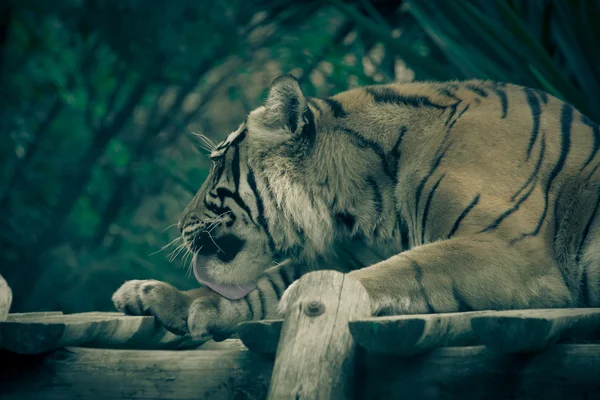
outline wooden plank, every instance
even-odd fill
[[[17,313],[9,313],[6,319],[7,321],[11,321],[13,322],[17,321],[34,320],[38,320],[42,317],[51,316],[63,315],[63,312],[59,311],[50,311],[46,312],[39,312]]]
[[[217,344],[219,348],[208,350],[167,351],[161,350],[144,351],[73,348],[62,349],[46,355],[18,355],[14,353],[0,354],[0,399],[5,400],[55,400],[86,399],[90,400],[145,399],[179,400],[216,399],[265,399],[267,392],[273,362],[245,349],[239,340],[227,340]]]
[[[257,353],[270,354],[276,353],[277,347],[279,342],[281,331],[283,324],[283,320],[263,320],[261,321],[246,322],[239,324],[238,329],[240,338],[244,344],[252,351]]]
[[[0,347],[13,352],[25,354],[36,354],[50,351],[67,346],[77,346],[111,348],[146,349],[169,348],[189,348],[196,347],[205,342],[186,336],[177,336],[165,330],[151,316],[128,316],[116,313],[91,312],[87,313],[63,315],[43,315],[22,317],[0,323]]]
[[[262,356],[243,349],[239,341],[228,340],[214,344],[222,348],[210,350],[162,351],[117,350],[69,348],[43,355],[22,355],[0,352],[0,398],[4,400],[22,400],[119,399],[183,399],[265,399],[273,362]],[[521,354],[501,354],[483,346],[439,348],[418,356],[408,357],[361,351],[361,366],[353,381],[356,398],[372,399],[457,400],[502,399],[589,400],[600,399],[600,344],[573,345],[559,344],[539,353]]]
[[[538,351],[550,345],[560,341],[578,342],[585,341],[600,341],[600,308],[582,308],[580,309],[557,309],[523,310],[506,311],[473,317],[471,322],[474,332],[484,344],[495,350],[508,353]]]
[[[0,321],[5,321],[8,315],[9,311],[12,301],[12,292],[5,279],[0,274]]]
[[[268,399],[352,399],[354,395],[351,385],[354,378],[356,347],[348,328],[348,320],[365,317],[371,314],[370,300],[366,291],[360,283],[346,275],[336,271],[317,271],[305,275],[288,289],[287,307],[278,347]]]
[[[473,332],[471,328],[471,320],[474,316],[485,315],[490,312],[474,312],[439,314],[405,315],[399,316],[368,318],[349,322],[349,328],[356,342],[361,346],[370,351],[389,353],[407,356],[423,353],[437,347],[446,346],[461,346],[479,344],[479,339]]]
[[[425,400],[490,400],[503,399],[538,400],[584,400],[600,399],[600,344],[558,344],[539,353],[517,354],[499,353],[484,346],[439,348],[416,357],[408,357],[371,352],[364,352],[359,377],[355,382],[356,397],[372,400],[404,399]]]

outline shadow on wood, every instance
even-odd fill
[[[221,343],[211,344],[200,350],[172,351],[155,350],[151,351],[72,348],[61,349],[49,354],[31,355],[21,355],[0,351],[0,396],[1,400],[71,399],[75,398],[104,400],[129,399],[184,399],[262,399],[266,397],[272,369],[272,361],[244,349],[239,340],[227,340]]]

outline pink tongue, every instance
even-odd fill
[[[234,300],[242,298],[256,287],[257,283],[252,283],[240,285],[230,284],[223,284],[214,282],[208,275],[206,271],[206,264],[196,256],[194,256],[193,263],[193,271],[196,278],[200,283],[205,285],[221,295],[229,299]]]

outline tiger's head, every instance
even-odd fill
[[[265,104],[251,112],[245,121],[221,143],[214,147],[210,155],[213,164],[207,179],[184,211],[179,224],[184,241],[194,256],[194,272],[198,280],[218,290],[227,285],[245,285],[253,281],[279,257],[297,257],[309,261],[327,254],[334,240],[355,231],[361,222],[373,220],[379,206],[370,197],[361,206],[358,194],[366,185],[364,177],[373,173],[370,158],[354,154],[359,148],[340,149],[346,139],[343,133],[337,134],[335,100],[318,100],[305,97],[296,79],[290,76],[282,76],[273,81]],[[359,216],[346,217],[345,211],[358,208],[362,210]]]

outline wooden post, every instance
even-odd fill
[[[356,346],[349,330],[348,323],[350,319],[362,318],[372,315],[369,297],[364,287],[357,281],[337,271],[316,271],[304,276],[290,288],[289,299],[277,352],[268,399],[349,399],[353,397],[352,386]]]
[[[10,288],[4,278],[0,274],[0,321],[5,321],[8,315],[10,307],[12,300],[12,292]]]

